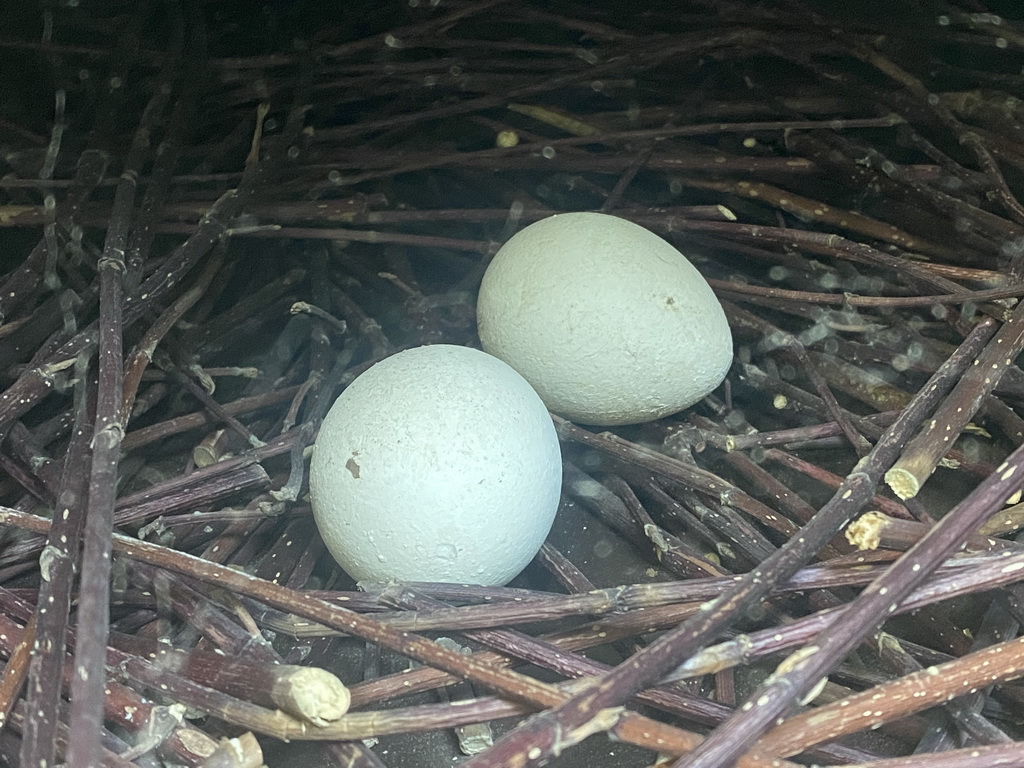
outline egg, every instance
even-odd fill
[[[356,581],[424,581],[503,585],[516,576],[536,554],[550,530],[559,501],[562,474],[559,442],[550,417],[540,397],[516,371],[499,359],[476,349],[450,345],[433,345],[406,350],[374,364],[341,393],[324,420],[314,446],[309,477],[311,503],[316,524],[331,555]]]
[[[649,421],[680,411],[703,398],[723,381],[732,360],[732,339],[724,311],[703,276],[677,249],[660,237],[632,222],[605,214],[583,212],[554,215],[525,227],[503,245],[485,271],[476,306],[479,335],[484,350],[504,360],[526,378],[551,410],[569,420],[594,425],[623,425]]]

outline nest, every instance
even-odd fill
[[[462,766],[790,766],[796,763],[966,767],[1024,763],[1024,688],[1012,682],[1024,669],[1020,484],[1024,481],[1024,372],[1014,363],[1024,345],[1024,115],[1020,8],[894,0],[883,7],[719,2],[620,4],[413,0],[307,9],[302,4],[76,3],[8,11],[0,54],[8,72],[0,105],[0,375],[0,576],[0,753],[10,766],[276,765]],[[338,392],[375,362],[406,347],[439,342],[475,346],[474,296],[490,255],[527,222],[570,210],[598,210],[634,221],[665,237],[693,260],[724,304],[737,355],[724,385],[692,408],[649,424],[600,431],[555,418],[566,467],[559,517],[541,553],[512,585],[356,584],[327,555],[309,512],[305,472],[318,425]]]

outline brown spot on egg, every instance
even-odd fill
[[[360,475],[360,468],[356,461],[355,461],[354,457],[350,457],[347,461],[345,465],[346,469],[351,473],[354,479],[359,479]]]

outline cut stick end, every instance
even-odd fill
[[[878,511],[869,511],[853,522],[848,526],[845,535],[848,542],[859,550],[873,550],[879,548],[881,537],[881,530],[890,518]]]
[[[334,675],[326,670],[314,667],[290,666],[280,672],[272,693],[272,699],[283,711],[319,726],[339,720],[349,709],[351,697],[348,688]]]
[[[907,470],[898,467],[894,467],[885,473],[885,481],[894,493],[901,499],[907,499],[915,497],[920,489],[920,482],[914,474]]]

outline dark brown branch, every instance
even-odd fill
[[[36,610],[36,632],[41,647],[53,649],[50,653],[35,653],[30,663],[25,722],[23,728],[21,758],[24,764],[33,766],[53,763],[56,720],[51,713],[57,712],[60,699],[63,659],[74,580],[74,565],[78,555],[85,519],[91,442],[93,431],[92,405],[96,400],[87,392],[91,388],[87,360],[81,366],[81,379],[76,391],[76,416],[67,452],[56,507],[56,514],[43,551],[39,559],[42,578]]]

